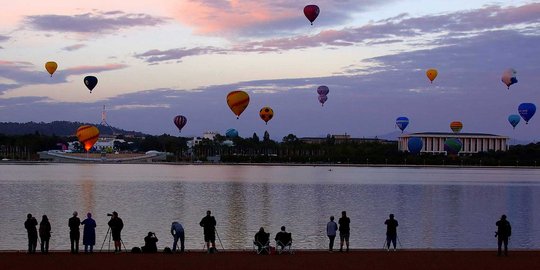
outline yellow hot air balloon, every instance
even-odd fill
[[[88,151],[89,151],[98,139],[99,135],[99,131],[97,127],[89,125],[82,125],[84,126],[80,126],[77,130],[76,135],[80,142],[84,144],[84,148]]]
[[[268,120],[269,122],[273,117],[273,112],[272,108],[266,106],[266,107],[261,108],[259,114],[262,120],[264,120],[267,125]]]
[[[426,75],[430,80],[432,84],[433,81],[437,76],[438,75],[438,71],[435,69],[429,69],[426,71]]]
[[[51,78],[53,74],[56,70],[58,66],[56,62],[50,61],[45,63],[45,67],[48,72],[51,76]]]
[[[233,91],[228,94],[227,97],[227,103],[232,112],[236,115],[238,120],[240,115],[247,107],[249,103],[249,96],[246,92],[238,90],[237,91]]]

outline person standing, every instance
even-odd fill
[[[111,230],[111,234],[114,242],[115,249],[115,253],[117,253],[121,252],[121,230],[122,230],[124,226],[123,222],[121,218],[119,218],[118,213],[114,211],[110,220],[108,224]]]
[[[27,219],[24,224],[25,227],[27,231],[28,237],[28,253],[31,254],[35,253],[38,237],[38,232],[36,227],[38,224],[36,219],[29,213],[28,215],[27,213]]]
[[[347,253],[349,250],[349,246],[350,228],[350,218],[346,216],[346,211],[342,211],[342,216],[338,221],[339,225],[340,237],[340,252],[344,251],[343,250],[343,245],[345,241],[346,244],[346,249]]]
[[[83,232],[83,242],[85,253],[89,253],[88,252],[92,253],[93,251],[93,247],[95,244],[95,237],[96,239],[95,231],[96,223],[94,219],[93,220],[92,215],[91,213],[87,213],[87,218],[80,223],[84,225]]]
[[[68,225],[70,229],[70,237],[71,249],[71,253],[76,254],[78,253],[79,249],[80,230],[79,227],[81,223],[79,217],[78,219],[78,215],[77,211],[73,211],[73,215],[68,221]]]
[[[496,226],[498,227],[497,231],[495,235],[498,239],[498,256],[501,256],[501,247],[504,243],[504,255],[508,257],[508,242],[509,238],[511,235],[511,227],[510,223],[507,219],[506,215],[503,214],[500,219],[500,220],[496,222]]]
[[[327,224],[326,230],[328,238],[329,238],[329,252],[333,252],[334,241],[337,233],[338,227],[338,226],[334,220],[334,216],[330,216],[330,220]]]
[[[183,226],[179,223],[175,221],[176,222],[172,222],[171,229],[171,233],[174,238],[173,247],[172,251],[176,253],[177,248],[178,240],[180,240],[180,252],[184,252],[184,245],[185,235]]]
[[[200,226],[203,227],[204,239],[208,252],[210,253],[214,251],[216,250],[215,243],[215,227],[217,223],[214,217],[215,216],[211,216],[211,212],[212,211],[208,210],[206,216],[202,218],[200,222]],[[210,249],[210,242],[212,245],[212,251]]]
[[[41,246],[40,244],[41,252],[44,253],[48,253],[49,249],[49,242],[51,235],[51,226],[47,216],[43,214],[42,219],[42,220],[39,225],[39,236],[41,240]]]
[[[397,230],[398,225],[398,221],[394,219],[394,215],[390,213],[389,218],[383,223],[387,226],[386,239],[386,247],[388,251],[390,248],[390,242],[392,242],[394,250],[395,252],[396,248]]]

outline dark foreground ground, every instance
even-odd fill
[[[47,255],[37,254],[30,255],[17,252],[0,252],[0,270],[29,269],[50,270],[63,269],[109,269],[113,270],[128,269],[147,269],[151,270],[164,269],[267,269],[275,270],[292,269],[389,269],[399,270],[418,269],[457,270],[472,269],[476,270],[485,269],[495,270],[500,269],[540,269],[540,251],[512,251],[508,257],[496,257],[496,251],[438,251],[404,250],[395,252],[355,250],[348,253],[317,251],[297,251],[293,254],[287,254],[257,255],[253,252],[241,251],[226,251],[215,254],[208,254],[200,252],[192,252],[181,254],[138,254],[124,253],[120,254],[102,253],[72,255],[66,252],[53,252]]]

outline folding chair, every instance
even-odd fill
[[[270,241],[269,239],[270,233],[266,233],[264,237],[262,237],[262,239],[255,240],[253,241],[254,249],[256,250],[257,254],[270,254],[271,252]]]
[[[290,233],[285,233],[281,239],[277,239],[276,242],[276,251],[280,254],[284,252],[288,252],[291,254],[293,254],[292,247],[292,234]]]

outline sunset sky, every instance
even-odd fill
[[[56,0],[52,1],[19,0],[3,3],[0,21],[0,122],[48,122],[59,120],[99,123],[103,104],[107,106],[109,123],[115,127],[153,134],[179,134],[172,119],[180,113],[189,119],[181,136],[199,136],[205,131],[225,132],[227,128],[236,128],[243,138],[256,132],[261,137],[266,129],[276,141],[291,132],[300,137],[347,133],[354,137],[374,137],[397,131],[394,119],[406,115],[411,121],[405,132],[450,131],[450,121],[463,121],[463,132],[493,133],[527,141],[538,141],[540,137],[540,115],[536,115],[526,126],[523,119],[514,131],[507,120],[509,114],[517,114],[518,104],[525,102],[540,104],[540,1],[425,1],[327,0],[307,2],[284,0],[267,1],[223,0],[163,0],[103,1]],[[238,120],[226,104],[226,93],[238,89],[249,92],[251,103]],[[507,67],[516,69],[518,82],[507,90],[500,77]],[[312,26],[303,14],[303,6],[317,4],[322,10]],[[331,91],[323,108],[318,102],[316,88],[320,85],[327,85]],[[275,116],[266,126],[257,113],[264,106],[272,106]],[[82,81],[86,75],[97,76],[99,83],[90,95]],[[43,66],[48,61],[57,61],[58,69],[51,78]],[[431,85],[425,74],[428,68],[437,68],[440,74]]]

